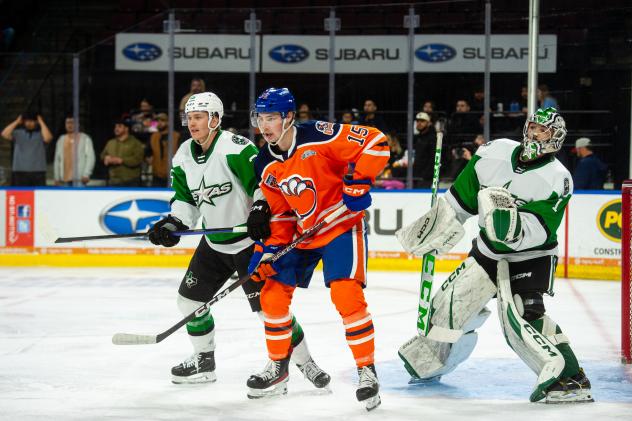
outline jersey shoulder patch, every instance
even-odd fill
[[[246,138],[242,136],[235,134],[233,134],[231,139],[233,143],[237,144],[238,145],[247,145],[250,141]]]
[[[333,123],[322,121],[309,121],[304,123],[300,123],[296,125],[297,133],[296,132],[297,146],[308,143],[314,143],[325,142],[331,140],[337,136],[341,129],[341,124]]]

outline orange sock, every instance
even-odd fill
[[[266,343],[270,359],[275,360],[280,360],[286,358],[290,352],[292,332],[292,316],[289,311],[289,308],[292,298],[294,287],[286,285],[268,278],[261,292],[260,300],[263,313],[266,339]]]
[[[374,329],[371,316],[367,309],[367,305],[364,296],[361,283],[359,281],[351,279],[343,279],[331,282],[330,289],[331,299],[342,318],[346,333],[346,338],[355,360],[358,367],[362,367],[374,363]]]

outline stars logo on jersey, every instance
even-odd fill
[[[215,207],[214,199],[229,194],[232,190],[232,183],[228,182],[206,186],[205,181],[203,177],[197,189],[192,189],[191,193],[199,208],[204,202]]]
[[[235,135],[233,135],[232,138],[233,143],[234,143],[238,145],[245,145],[248,143],[248,139],[245,138],[241,136]]]
[[[292,175],[279,183],[279,187],[296,214],[302,219],[306,218],[312,215],[316,207],[317,197],[315,185],[312,179],[302,177],[298,175]]]
[[[188,271],[185,277],[185,283],[186,285],[189,289],[196,285],[197,285],[197,278],[193,276],[193,275],[192,271]]]

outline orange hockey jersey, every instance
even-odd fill
[[[375,128],[355,125],[337,124],[320,121],[312,121],[295,125],[296,130],[290,149],[285,152],[280,152],[268,145],[261,149],[255,161],[255,170],[261,188],[271,208],[272,213],[271,226],[272,235],[266,240],[267,244],[281,245],[289,243],[297,236],[317,223],[342,204],[342,194],[343,178],[348,172],[349,164],[353,169],[353,179],[368,179],[374,182],[375,178],[387,163],[390,155],[388,144],[385,135]],[[298,245],[298,248],[316,248],[324,246],[339,235],[350,229],[364,216],[364,212],[346,212],[340,218],[319,230],[314,236]]]

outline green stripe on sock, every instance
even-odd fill
[[[302,328],[293,315],[292,317],[292,333],[291,342],[292,346],[296,346],[297,345],[303,340],[304,334]]]
[[[207,313],[199,317],[194,318],[194,319],[187,323],[187,331],[191,333],[209,332],[214,329],[214,320],[210,312]]]

